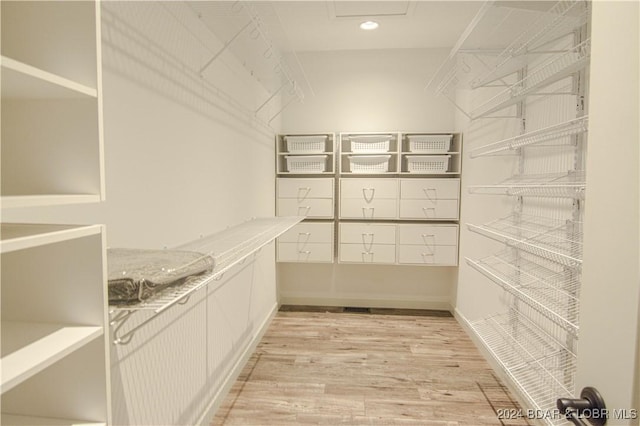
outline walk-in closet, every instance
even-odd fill
[[[210,1],[2,0],[1,5],[1,229],[0,404],[2,425],[338,425],[638,425],[640,421],[640,8],[637,0],[356,1],[344,0]]]

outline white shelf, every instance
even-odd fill
[[[2,209],[41,206],[64,205],[94,203],[100,202],[100,196],[92,194],[68,194],[52,195],[45,194],[41,195],[6,196],[0,197],[0,205]]]
[[[568,267],[579,267],[582,263],[582,224],[578,222],[560,221],[539,217],[527,216],[519,214],[514,214],[504,218],[498,219],[484,225],[467,224],[469,230],[527,252]]]
[[[555,140],[576,135],[587,132],[588,128],[588,116],[584,116],[544,128],[509,138],[476,148],[470,151],[470,157],[474,158],[496,154],[517,149],[551,140]]]
[[[473,185],[468,187],[469,193],[476,194],[502,195],[515,196],[527,196],[561,198],[584,199],[586,184],[586,177],[584,172],[578,171],[579,172],[561,173],[554,173],[535,175],[520,175],[512,177],[498,184],[484,185]]]
[[[492,113],[513,105],[535,92],[539,88],[547,86],[557,81],[561,80],[582,69],[588,65],[590,56],[590,40],[587,40],[565,53],[552,58],[552,59],[531,71],[525,78],[511,85],[503,91],[476,108],[471,113],[471,118],[476,119],[485,117]]]
[[[174,248],[176,249],[194,251],[206,254],[214,258],[214,267],[213,271],[199,279],[192,280],[185,284],[174,288],[169,288],[140,303],[132,305],[111,306],[112,314],[121,315],[113,321],[114,325],[127,318],[128,314],[138,311],[151,311],[158,314],[179,302],[184,300],[192,293],[215,281],[220,280],[229,269],[241,263],[301,221],[305,217],[276,217],[274,218],[257,218],[212,235],[200,239]],[[123,334],[116,337],[115,343],[127,343],[135,331],[154,317],[150,317],[135,328]]]
[[[98,423],[79,420],[40,417],[9,414],[3,413],[1,416],[1,423],[6,426],[107,426],[107,423]]]
[[[103,327],[75,326],[41,323],[17,322],[2,320],[2,337],[1,392],[4,393],[82,346],[103,335]]]
[[[0,253],[7,253],[13,251],[25,249],[80,238],[91,235],[97,235],[101,233],[101,229],[100,225],[79,226],[75,225],[26,224],[2,223],[0,230]]]
[[[507,314],[498,315],[470,324],[492,356],[528,400],[532,408],[547,413],[555,412],[558,395],[574,395],[575,377],[577,366],[576,356],[572,353],[556,343],[537,326],[525,318],[513,311]],[[555,418],[551,415],[545,421],[548,425],[567,424],[564,418]]]
[[[466,259],[468,264],[508,292],[573,335],[577,337],[579,327],[578,323],[579,305],[578,293],[580,285],[580,280],[577,274],[565,271],[555,271],[523,257],[512,253],[504,252],[478,260]]]
[[[2,69],[2,97],[8,99],[49,99],[97,97],[97,90],[51,73],[34,67],[4,56],[0,58]]]

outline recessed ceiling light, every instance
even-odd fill
[[[377,22],[373,21],[365,21],[360,24],[360,28],[364,30],[373,30],[379,27],[379,25]]]

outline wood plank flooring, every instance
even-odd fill
[[[434,426],[485,425],[519,426],[528,424],[524,419],[500,420],[496,413],[505,409],[518,409],[517,404],[497,378],[469,338],[449,312],[407,311],[374,310],[369,313],[348,313],[333,309],[299,309],[284,307],[278,313],[214,419],[212,425],[411,425]]]

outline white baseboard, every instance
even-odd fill
[[[279,304],[275,303],[270,312],[257,330],[253,338],[248,344],[229,373],[213,399],[205,410],[203,414],[197,422],[198,425],[206,426],[210,425],[215,415],[245,366],[257,347],[279,309]]]
[[[321,297],[297,296],[289,296],[281,294],[279,300],[281,305],[298,305],[343,307],[347,306],[352,307],[384,308],[403,309],[418,309],[441,310],[451,311],[452,308],[449,300],[435,298],[430,300],[405,300],[401,299],[395,300],[389,299],[359,298],[339,297],[341,298]]]

